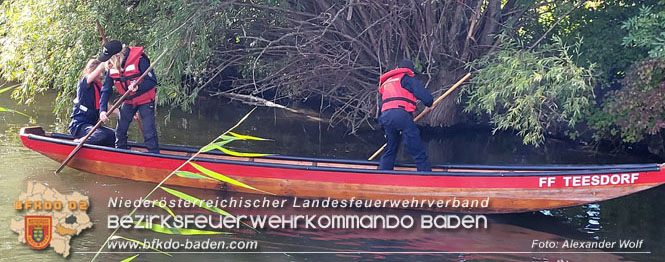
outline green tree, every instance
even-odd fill
[[[161,85],[158,91],[160,104],[188,109],[202,90],[215,91],[225,70],[233,69],[239,73],[231,88],[231,92],[294,100],[314,98],[322,100],[321,107],[334,107],[333,123],[345,123],[354,131],[376,114],[376,87],[379,75],[393,67],[396,61],[403,58],[411,58],[424,69],[429,89],[439,91],[466,73],[462,71],[466,63],[487,54],[495,44],[494,36],[504,27],[520,22],[524,11],[536,8],[533,0],[486,1],[482,0],[458,1],[337,1],[333,0],[195,1],[182,2],[161,0],[131,1],[80,1],[12,0],[3,2],[0,22],[2,42],[0,69],[4,78],[23,83],[23,87],[14,92],[14,97],[27,101],[36,93],[52,87],[60,92],[58,110],[68,108],[77,79],[77,75],[87,58],[94,57],[100,43],[94,23],[98,17],[110,37],[132,45],[145,46],[149,57],[168,47],[171,51],[155,68]],[[432,125],[448,125],[455,122],[459,113],[456,102],[447,100],[429,114],[425,122]]]
[[[665,9],[655,13],[652,6],[645,6],[640,9],[639,15],[630,18],[622,23],[621,28],[628,31],[628,34],[623,38],[622,45],[626,47],[641,48],[646,48],[650,57],[655,58],[665,58]]]
[[[0,24],[0,76],[6,80],[22,83],[20,87],[13,90],[12,97],[29,103],[36,94],[51,88],[59,91],[56,111],[63,112],[69,108],[80,72],[88,59],[97,57],[101,46],[100,35],[94,23],[99,19],[109,39],[117,39],[129,45],[146,47],[146,52],[149,56],[159,54],[165,47],[170,50],[161,63],[155,66],[160,84],[158,91],[158,103],[189,108],[198,94],[199,89],[183,87],[183,78],[197,79],[208,72],[207,63],[214,59],[212,47],[226,41],[224,25],[234,22],[227,14],[240,11],[226,8],[230,5],[225,3],[203,1],[186,4],[175,1],[156,0],[148,1],[42,1],[12,0],[1,3]]]
[[[646,136],[659,134],[661,129],[665,126],[665,105],[662,98],[665,92],[665,52],[665,11],[656,12],[654,7],[648,6],[640,7],[639,14],[629,18],[621,24],[621,28],[628,32],[622,39],[623,49],[640,51],[640,60],[634,62],[621,81],[622,88],[609,93],[602,102],[602,106],[594,111],[589,118],[589,125],[595,132],[595,138],[608,140],[619,139],[624,142],[631,143],[641,142]]]
[[[650,58],[636,64],[627,72],[626,77],[622,80],[623,86],[622,90],[613,91],[608,97],[604,105],[604,112],[609,115],[613,116],[610,120],[612,124],[605,127],[614,130],[612,125],[618,126],[620,131],[621,137],[624,142],[634,143],[642,141],[645,135],[657,135],[665,126],[665,83],[665,62],[657,58]],[[606,131],[601,129],[601,132]]]
[[[532,144],[537,146],[543,142],[545,133],[557,133],[567,129],[569,135],[575,136],[574,126],[583,119],[585,113],[591,105],[593,94],[593,65],[589,68],[578,67],[573,59],[576,50],[571,51],[559,38],[554,38],[553,44],[548,44],[535,51],[527,49],[517,42],[505,40],[499,50],[490,56],[484,57],[474,62],[471,66],[479,68],[472,82],[472,87],[467,89],[468,102],[466,108],[466,112],[475,112],[480,115],[487,114],[495,130],[516,130],[526,144]]]
[[[85,30],[84,24],[94,25],[93,17],[86,17],[82,15],[90,11],[90,7],[77,1],[3,1],[0,19],[0,43],[2,47],[0,54],[0,74],[5,80],[19,82],[20,86],[12,90],[12,97],[29,103],[37,92],[42,92],[51,87],[56,87],[63,95],[71,91],[75,86],[77,78],[85,63],[87,58],[99,48],[98,36],[91,30]]]

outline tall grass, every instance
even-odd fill
[[[228,150],[223,146],[233,141],[242,140],[253,140],[264,141],[269,139],[260,138],[247,135],[242,135],[230,132],[242,124],[254,111],[256,107],[251,110],[233,126],[224,132],[205,146],[202,147],[186,161],[168,175],[148,193],[142,199],[148,199],[158,188],[174,196],[187,201],[198,204],[199,207],[224,216],[233,216],[233,215],[215,206],[208,205],[208,203],[194,196],[169,188],[163,186],[164,183],[174,175],[185,178],[215,180],[266,194],[273,194],[256,188],[203,167],[193,162],[194,159],[202,153],[208,152],[214,150],[219,150],[228,154],[243,156],[264,156],[269,154],[243,153]],[[221,234],[229,234],[224,232],[189,229],[177,229],[167,228],[157,225],[152,225],[149,229],[155,232],[172,235],[198,235]],[[111,239],[121,239],[132,242],[137,241],[129,238],[117,236],[116,234],[119,228],[116,228],[107,238],[90,261],[95,261],[103,249]],[[197,173],[180,170],[187,165],[190,165],[202,173]],[[174,217],[175,215],[167,206],[157,205]],[[130,217],[139,209],[136,207],[129,214]],[[159,250],[155,250],[158,252],[168,256],[172,255]],[[123,261],[130,261],[137,256],[132,256]]]

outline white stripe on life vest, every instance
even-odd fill
[[[383,83],[385,84],[391,82],[399,81],[401,79],[397,78],[392,78],[388,79],[388,80]]]
[[[132,71],[136,70],[136,68],[134,64],[132,64],[128,66],[125,68],[125,71]]]
[[[109,72],[109,74],[119,74],[119,71],[115,69],[110,69]]]
[[[83,105],[79,105],[79,107],[82,111],[87,112],[88,108]]]

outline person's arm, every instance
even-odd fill
[[[78,89],[86,89],[91,87],[91,85],[87,82],[88,76],[86,75],[78,82],[77,89],[77,98],[78,96]]]
[[[411,77],[406,76],[402,78],[401,83],[403,87],[413,93],[413,94],[418,100],[422,101],[423,104],[428,107],[432,106],[433,102],[433,98],[431,94],[424,86],[421,82],[416,79]]]
[[[88,85],[89,85],[98,79],[105,71],[105,67],[104,63],[100,63],[92,72],[87,75],[87,79],[86,81]]]
[[[151,72],[147,74],[147,75],[141,83],[139,83],[138,90],[135,92],[140,93],[144,93],[148,91],[157,85],[157,80],[153,70],[151,68]],[[150,62],[146,57],[142,56],[139,61],[139,69],[142,75],[150,66]]]
[[[107,113],[108,106],[108,102],[112,94],[113,86],[113,81],[107,72],[104,79],[103,86],[100,93],[100,102],[99,100],[100,106],[100,119],[105,122],[108,120]]]

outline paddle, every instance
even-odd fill
[[[63,162],[55,172],[55,174],[59,173],[64,167],[74,156],[82,147],[88,139],[104,122],[100,119],[97,123],[79,143]],[[153,63],[149,67],[136,81],[137,84],[141,82],[153,68],[154,64],[156,64],[167,51],[169,49],[165,49]],[[112,112],[120,106],[120,105],[130,93],[129,91],[123,94],[112,106],[107,112]]]
[[[107,40],[104,29],[102,28],[100,22],[99,24],[99,20],[96,20],[96,25],[100,33],[102,40],[102,46],[106,44],[107,42]]]
[[[102,46],[104,46],[107,42],[107,38],[105,32],[103,28],[99,22],[99,20],[96,20],[96,25],[101,36],[102,42]],[[142,121],[140,117],[137,117],[136,119],[138,127],[142,137],[145,137],[143,130]]]
[[[449,95],[458,87],[471,76],[471,73],[468,73],[464,76],[456,83],[443,94],[433,102],[432,106],[425,108],[419,115],[415,117],[413,121],[415,122],[422,118],[425,114],[429,112],[440,102]],[[378,156],[385,148],[388,145],[384,143],[384,145],[375,152],[368,160],[372,160]]]

